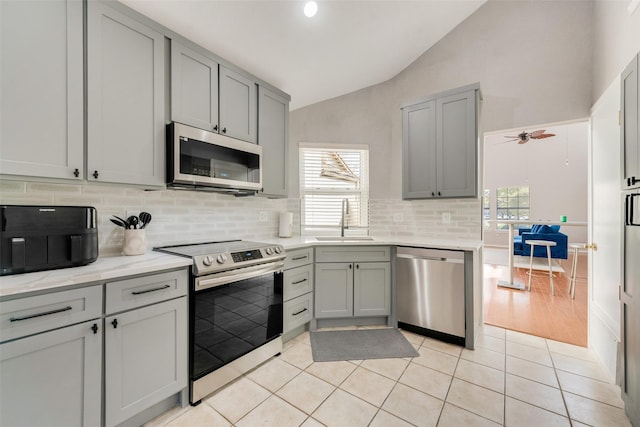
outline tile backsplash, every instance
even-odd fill
[[[415,200],[411,201],[388,199],[371,199],[370,204],[370,229],[372,235],[393,238],[411,237],[415,235],[428,238],[439,239],[470,240],[480,240],[482,236],[481,199],[457,199]],[[443,214],[449,214],[449,224],[443,223]]]
[[[112,224],[109,220],[114,214],[123,217],[147,211],[154,217],[145,231],[149,247],[172,244],[236,239],[255,240],[275,237],[278,233],[279,212],[288,210],[290,204],[295,209],[297,203],[291,203],[286,199],[268,199],[260,197],[238,197],[223,194],[187,191],[166,190],[148,191],[131,187],[102,185],[93,183],[75,184],[58,184],[1,180],[0,185],[0,203],[5,204],[77,206],[93,206],[98,210],[99,250],[100,256],[121,254],[124,236],[123,229]],[[294,229],[299,230],[299,204],[294,213]],[[267,221],[260,221],[261,212],[267,212]]]
[[[173,244],[235,239],[256,240],[278,237],[279,212],[294,212],[294,235],[300,235],[300,199],[268,199],[260,197],[236,197],[229,195],[214,193],[168,190],[146,190],[122,186],[91,183],[66,184],[0,180],[0,203],[5,204],[77,206],[92,206],[97,209],[99,218],[99,250],[101,256],[121,254],[123,242],[123,230],[109,221],[113,214],[122,217],[147,211],[154,217],[146,232],[149,247]],[[411,237],[415,235],[436,239],[481,240],[481,201],[477,199],[449,199],[408,201],[393,199],[371,199],[370,204],[370,235],[393,238]],[[443,224],[442,213],[450,213],[450,224]],[[260,221],[262,211],[267,213],[266,221]]]

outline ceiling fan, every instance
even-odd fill
[[[504,141],[507,142],[518,141],[518,144],[523,144],[527,143],[531,139],[542,139],[555,136],[555,134],[544,134],[545,130],[538,130],[529,133],[524,131],[516,136],[505,136],[505,138],[513,138],[508,141]]]

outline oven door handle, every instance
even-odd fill
[[[195,292],[227,284],[246,279],[252,278],[271,273],[282,271],[284,267],[284,262],[282,261],[243,268],[233,271],[229,271],[205,276],[195,279]]]

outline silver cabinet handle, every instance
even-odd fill
[[[169,285],[165,285],[160,287],[159,287],[141,291],[132,291],[131,294],[134,295],[138,295],[153,292],[162,290],[172,287]]]
[[[305,312],[306,310],[307,312],[307,308],[306,307],[301,310],[295,313],[292,313],[293,316],[296,316]]]
[[[66,307],[36,314],[19,317],[11,317],[9,322],[13,322],[26,320],[34,318],[39,317],[55,314],[72,310],[72,306],[66,306]]]
[[[292,261],[295,261],[305,259],[309,256],[305,255],[304,256],[300,256],[292,258]]]
[[[292,282],[293,285],[299,284],[307,281],[307,279],[305,278],[297,281]]]

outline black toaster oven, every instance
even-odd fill
[[[0,244],[0,275],[5,275],[85,265],[95,261],[98,257],[98,242],[97,213],[94,207],[59,206],[34,206],[0,205],[1,217]]]

